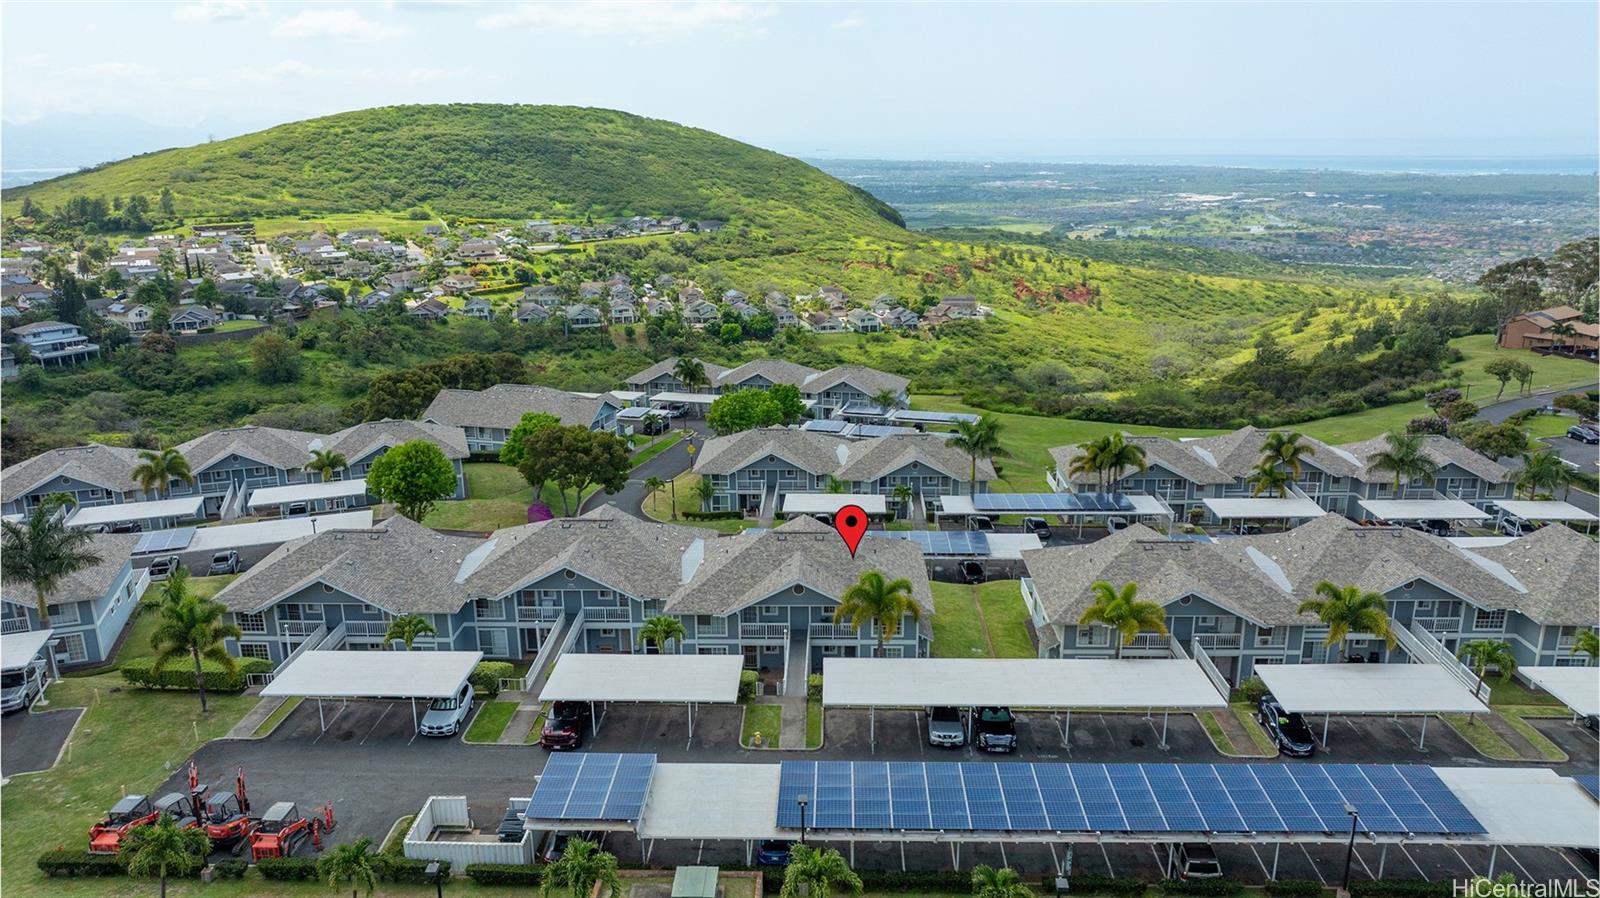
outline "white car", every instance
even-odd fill
[[[463,685],[459,693],[452,697],[435,699],[420,721],[419,732],[425,736],[453,736],[460,732],[473,704],[474,694],[471,682]]]

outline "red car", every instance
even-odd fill
[[[554,704],[541,732],[540,745],[550,750],[575,750],[582,746],[585,732],[591,721],[591,707],[585,702],[559,701]]]

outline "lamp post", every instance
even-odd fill
[[[799,843],[803,845],[806,831],[806,809],[808,802],[808,795],[801,793],[796,799],[800,814],[800,832]]]
[[[1359,811],[1347,802],[1343,808],[1351,820],[1350,830],[1341,888],[1344,892],[1348,892],[1350,880],[1351,865],[1353,858],[1353,851],[1359,817]]]

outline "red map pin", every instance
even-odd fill
[[[841,507],[834,516],[833,521],[834,529],[839,533],[854,558],[858,547],[867,529],[868,520],[867,515],[860,506],[852,504]]]

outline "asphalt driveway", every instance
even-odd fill
[[[21,712],[8,715],[0,722],[0,775],[7,777],[22,773],[46,770],[53,766],[78,719],[84,711],[82,707],[33,713]]]

